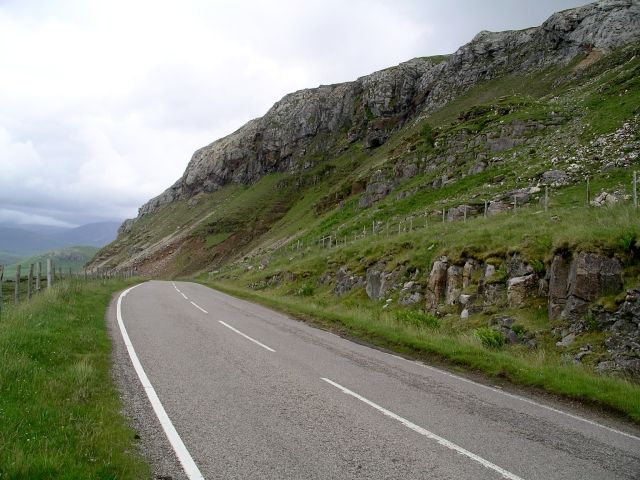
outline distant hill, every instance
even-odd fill
[[[32,225],[0,225],[0,263],[6,264],[15,262],[19,258],[66,247],[80,245],[99,247],[106,245],[116,238],[119,222],[99,222],[80,226],[75,228],[67,228]]]
[[[101,247],[113,241],[117,236],[117,230],[120,226],[120,222],[110,222],[100,222],[83,225],[72,229],[65,230],[53,235],[53,238],[59,239],[67,244],[74,245],[88,245],[97,247]]]
[[[36,264],[42,261],[43,274],[46,268],[46,262],[48,258],[51,258],[57,267],[62,268],[63,272],[68,272],[70,267],[74,273],[83,271],[83,267],[97,252],[98,248],[93,246],[72,246],[53,250],[40,254],[19,260],[5,268],[5,279],[11,279],[15,274],[16,267],[18,263],[21,265],[23,275],[28,272],[29,264]]]

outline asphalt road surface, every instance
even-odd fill
[[[640,429],[613,418],[599,418],[552,404],[547,400],[516,395],[441,370],[346,340],[273,311],[193,283],[149,281],[130,290],[110,309],[109,318],[115,342],[116,372],[125,399],[126,409],[140,433],[143,450],[147,450],[159,478],[222,479],[499,479],[547,480],[588,479],[640,479]]]

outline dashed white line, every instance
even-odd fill
[[[204,309],[195,303],[196,302],[190,301],[191,304],[203,312],[203,313],[208,314],[208,312]]]
[[[205,480],[176,430],[165,410],[146,374],[141,364],[129,337],[123,322],[121,311],[122,299],[134,288],[140,285],[140,284],[126,290],[118,297],[116,313],[119,328],[131,360],[135,370],[147,395],[156,415],[160,422],[189,480]]]
[[[179,292],[184,298],[184,299],[188,300],[188,298],[183,292]]]
[[[271,352],[275,352],[275,350],[256,340],[240,331],[233,327],[223,321],[219,320],[219,323],[230,329],[240,335],[254,343]]]
[[[327,378],[322,378],[322,380],[330,384],[345,393],[357,399],[379,411],[385,415],[401,423],[412,430],[422,435],[435,441],[441,445],[446,447],[479,463],[486,468],[493,470],[509,480],[523,480],[522,478],[465,449],[423,428],[371,401],[333,381]]]

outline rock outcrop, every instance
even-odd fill
[[[280,171],[295,172],[307,167],[304,157],[311,153],[326,153],[336,148],[344,131],[348,141],[361,140],[368,148],[374,148],[384,143],[392,132],[413,118],[426,116],[479,82],[510,73],[522,73],[557,64],[565,64],[578,55],[596,50],[605,52],[613,48],[640,39],[640,4],[634,0],[606,0],[554,14],[542,26],[518,31],[496,32],[481,32],[469,43],[442,61],[422,57],[369,75],[352,82],[303,90],[285,96],[262,117],[251,121],[232,134],[196,151],[181,178],[164,192],[141,207],[139,217],[149,214],[176,200],[189,198],[201,192],[212,192],[229,183],[249,184],[269,172]],[[489,150],[496,152],[514,146],[520,139],[512,136],[487,139]],[[491,204],[489,213],[497,211],[499,204]],[[382,186],[378,185],[373,196],[380,195]]]

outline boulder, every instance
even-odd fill
[[[384,271],[382,266],[376,266],[378,267],[373,267],[367,270],[365,289],[369,298],[376,300],[383,298],[388,290],[390,274]]]
[[[557,186],[565,185],[569,183],[569,178],[568,174],[564,171],[560,170],[550,170],[542,174],[541,183],[548,185]]]

